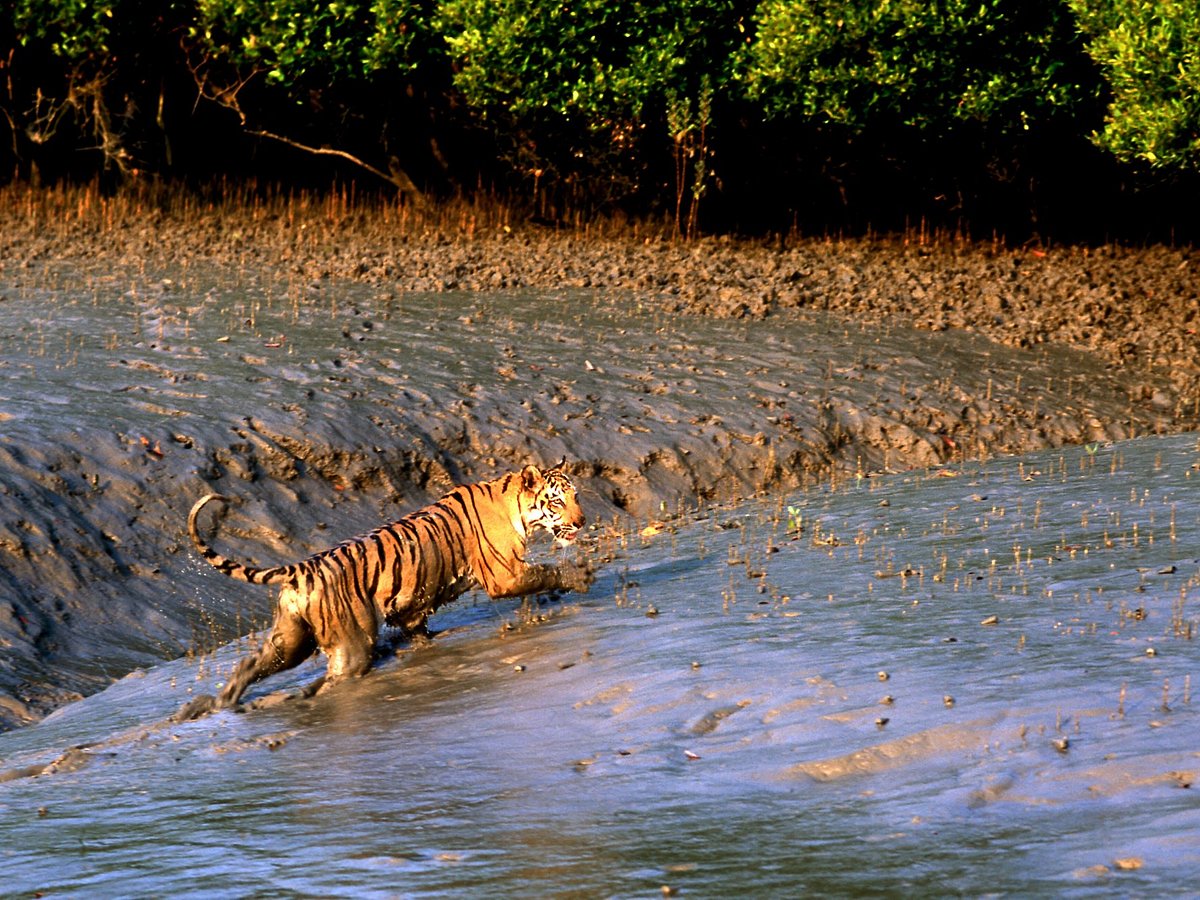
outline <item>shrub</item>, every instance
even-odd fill
[[[1093,136],[1097,143],[1123,161],[1179,170],[1200,170],[1200,7],[1192,0],[1067,0],[1086,39],[1086,49],[1103,74],[1110,97],[1105,126]]]
[[[843,125],[855,130],[901,125],[943,133],[964,121],[982,122],[999,131],[1025,130],[1049,116],[1072,112],[1086,88],[1071,66],[1077,52],[1070,15],[1058,3],[1032,4],[1019,0],[948,0],[935,4],[914,0],[869,3],[831,3],[818,0],[762,0],[755,15],[756,36],[743,54],[743,78],[748,96],[775,116],[790,116]]]

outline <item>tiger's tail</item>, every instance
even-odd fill
[[[228,504],[228,498],[218,494],[208,494],[196,502],[189,513],[187,524],[189,533],[198,551],[205,560],[224,574],[234,579],[256,584],[273,584],[287,582],[290,577],[291,566],[282,566],[262,569],[251,567],[221,555],[210,547],[199,534],[196,523],[200,511],[211,501],[216,500]]]

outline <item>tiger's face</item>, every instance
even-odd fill
[[[575,486],[568,475],[559,466],[542,472],[535,466],[527,466],[522,473],[525,490],[534,496],[525,516],[526,529],[541,528],[551,534],[557,547],[565,547],[571,544],[585,523],[585,517],[578,503]]]

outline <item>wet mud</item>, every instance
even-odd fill
[[[353,888],[361,896],[433,893],[741,897],[749,883],[770,896],[961,895],[1188,896],[1198,861],[1196,702],[1200,513],[1193,501],[1200,462],[1195,434],[1060,449],[866,478],[725,504],[639,530],[594,534],[595,553],[609,560],[589,594],[556,601],[452,603],[434,617],[443,634],[318,697],[184,723],[166,721],[186,696],[211,692],[245,648],[233,643],[138,671],[33,726],[0,734],[0,854],[9,888],[29,893],[206,894],[252,879],[261,889],[309,895]],[[253,699],[303,685],[322,670],[316,659],[253,690]]]
[[[631,229],[619,236],[461,219],[431,226],[396,210],[363,214],[327,204],[168,210],[68,196],[41,206],[9,188],[0,253],[0,728],[24,724],[158,660],[206,651],[263,623],[269,599],[201,568],[188,548],[182,521],[193,500],[212,489],[241,499],[222,525],[223,548],[261,563],[292,560],[399,516],[459,483],[534,462],[569,460],[591,519],[604,527],[636,529],[720,501],[1004,454],[1194,429],[1198,422],[1197,288],[1190,249],[1040,248],[883,241],[674,242]]]

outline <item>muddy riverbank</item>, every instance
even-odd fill
[[[833,310],[856,320],[893,322],[936,331],[962,327],[1016,348],[1057,342],[1085,349],[1116,365],[1166,368],[1178,382],[1193,384],[1200,373],[1200,262],[1193,247],[1062,246],[1049,243],[1009,247],[1003,240],[968,242],[918,233],[867,240],[794,235],[758,240],[707,238],[690,243],[672,240],[669,226],[616,222],[569,226],[521,221],[504,207],[451,205],[423,213],[409,207],[351,201],[344,196],[202,199],[186,194],[142,192],[105,199],[90,188],[49,191],[10,186],[0,189],[0,262],[6,270],[35,268],[51,260],[97,263],[113,271],[208,261],[234,269],[252,269],[312,286],[332,279],[374,284],[399,292],[571,287],[634,291],[673,311],[732,317],[764,317],[786,309]]]
[[[68,192],[32,194],[10,187],[0,193],[0,680],[0,728],[27,722],[136,668],[230,639],[266,619],[267,597],[215,580],[186,550],[182,518],[193,499],[213,488],[245,499],[222,531],[229,550],[266,561],[296,558],[389,519],[461,482],[534,461],[571,459],[593,521],[632,528],[706,502],[1001,454],[1196,428],[1200,307],[1192,252],[1186,249],[1028,248],[896,240],[675,243],[645,228],[564,230],[507,221],[502,213],[463,209],[427,221],[400,207],[359,210],[335,201],[183,206]]]

